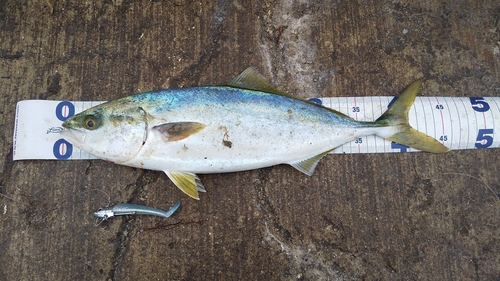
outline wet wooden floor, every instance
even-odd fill
[[[26,99],[77,100],[108,100],[142,91],[209,84],[223,84],[248,66],[253,66],[279,88],[299,97],[395,95],[420,76],[426,79],[420,94],[426,96],[500,96],[500,4],[496,1],[300,1],[194,1],[186,0],[152,1],[34,1],[3,0],[0,4],[0,170],[0,245],[0,280],[459,280],[491,280],[500,279],[500,199],[499,173],[500,149],[456,151],[440,155],[424,153],[345,155],[329,155],[321,161],[311,178],[285,165],[240,173],[200,175],[208,192],[197,202],[180,193],[163,173],[130,168],[99,161],[12,161],[13,129],[16,102]],[[183,206],[169,219],[150,217],[118,217],[97,225],[91,213],[106,204],[108,194],[113,202],[131,202],[167,209],[179,200]]]

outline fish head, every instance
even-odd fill
[[[101,209],[101,207],[98,211],[93,213],[94,216],[100,218],[102,218],[104,220],[114,217],[115,215],[113,211],[111,209],[107,208]]]
[[[65,129],[61,134],[75,146],[101,159],[117,163],[122,163],[131,159],[138,153],[145,143],[147,136],[147,125],[146,112],[138,105],[124,98],[102,104],[86,110],[66,120],[62,125]]]

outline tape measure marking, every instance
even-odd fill
[[[457,133],[459,140],[462,136],[461,137],[462,130],[460,129],[462,125],[461,122],[461,118],[458,118],[458,126],[453,126],[453,125],[456,121],[451,117],[451,111],[450,113],[450,121],[452,125],[451,127],[454,128],[454,127],[458,127],[459,128],[458,130],[454,130],[452,131],[452,135],[450,136],[450,140],[453,144],[454,142],[454,137]],[[458,107],[456,102],[452,98],[453,106],[452,108],[450,106],[450,111],[453,108],[457,113],[459,112]],[[458,149],[460,149],[460,143],[459,141],[459,145]]]

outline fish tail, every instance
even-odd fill
[[[418,91],[424,79],[419,79],[411,84],[397,99],[382,116],[375,121],[376,125],[391,128],[388,130],[381,130],[380,134],[377,135],[394,142],[421,150],[436,153],[441,153],[449,151],[450,149],[435,139],[427,135],[412,128],[409,123],[408,113],[416,97]]]

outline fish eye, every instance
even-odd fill
[[[83,124],[85,128],[89,130],[93,130],[97,128],[97,121],[95,117],[93,116],[87,116],[84,120]]]

